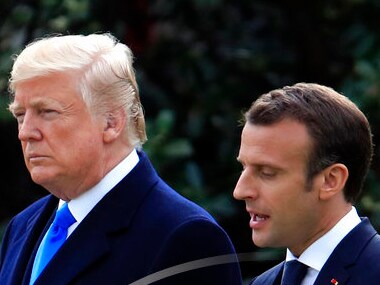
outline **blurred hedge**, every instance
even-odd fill
[[[56,0],[22,1],[0,0],[0,119],[3,137],[1,148],[5,169],[0,175],[3,183],[0,193],[1,202],[0,219],[6,222],[14,214],[45,193],[42,189],[32,183],[24,167],[15,125],[6,109],[8,98],[6,88],[11,62],[10,57],[34,38],[55,33],[75,33],[110,32],[130,46],[136,57],[136,69],[147,120],[149,140],[145,147],[161,176],[180,192],[209,210],[228,231],[239,252],[258,252],[267,262],[280,257],[277,251],[258,250],[252,245],[243,204],[232,200],[232,192],[240,170],[236,160],[240,139],[239,121],[241,114],[257,96],[272,89],[302,81],[326,84],[345,94],[355,101],[367,115],[373,128],[376,147],[376,155],[361,201],[357,205],[361,213],[369,216],[380,230],[379,176],[380,172],[378,148],[380,119],[380,94],[379,17],[380,1],[351,0],[339,1],[320,1],[182,0],[177,1],[153,0],[128,1],[106,0]],[[243,275],[248,277],[263,269],[258,264],[243,266]]]

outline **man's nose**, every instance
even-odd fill
[[[257,187],[255,180],[253,176],[248,174],[247,170],[244,170],[241,174],[238,180],[234,190],[233,193],[233,197],[238,200],[254,199],[257,198],[258,194]]]
[[[37,119],[30,113],[25,113],[23,120],[18,125],[18,137],[20,141],[22,141],[37,140],[41,138],[41,133],[39,130]]]

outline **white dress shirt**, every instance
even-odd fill
[[[69,227],[68,232],[68,237],[75,230],[82,221],[101,199],[117,185],[137,164],[139,162],[139,158],[136,150],[134,149],[129,155],[116,166],[97,184],[87,191],[82,194],[76,198],[68,202],[68,206],[76,221],[74,224]],[[59,203],[60,208],[66,201],[60,200]]]
[[[355,207],[352,207],[351,211],[344,216],[336,225],[320,238],[312,244],[302,253],[298,259],[301,262],[309,266],[307,273],[301,284],[302,285],[309,285],[314,283],[319,273],[329,257],[335,248],[340,242],[355,226],[359,224],[361,220],[356,211]],[[286,261],[288,261],[296,258],[288,248],[286,256]]]

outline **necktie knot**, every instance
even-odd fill
[[[285,263],[284,271],[282,279],[281,285],[298,285],[301,283],[305,276],[307,272],[308,266],[302,263],[295,259],[296,260],[292,260]]]
[[[66,202],[58,211],[57,209],[56,215],[53,222],[53,225],[55,225],[64,229],[68,229],[76,220],[75,219],[71,213],[68,207],[68,205]]]

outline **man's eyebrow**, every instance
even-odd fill
[[[40,108],[48,105],[50,101],[51,102],[54,102],[54,100],[50,100],[47,98],[42,99],[38,98],[29,103],[31,107],[36,108]],[[21,110],[25,108],[16,102],[12,102],[9,106],[8,109],[13,113],[18,110]]]
[[[8,109],[11,113],[15,113],[18,109],[19,110],[23,108],[16,103],[14,102],[13,102],[8,105]]]

